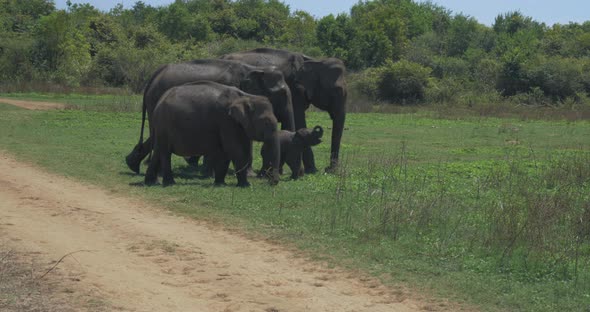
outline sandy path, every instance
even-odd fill
[[[412,299],[404,291],[387,288],[372,280],[362,280],[354,275],[341,270],[329,269],[322,265],[308,260],[282,247],[262,241],[253,241],[238,234],[182,217],[172,216],[164,210],[133,199],[123,198],[98,188],[46,173],[39,169],[16,161],[5,153],[0,152],[0,235],[7,235],[18,241],[22,248],[40,251],[44,258],[56,260],[71,252],[80,251],[59,263],[59,269],[70,277],[75,275],[79,288],[99,294],[117,309],[124,311],[376,311],[408,311],[444,309],[444,306],[428,304]]]
[[[20,107],[31,110],[44,110],[59,109],[63,109],[67,106],[61,103],[45,102],[38,101],[18,100],[6,98],[0,98],[0,103],[8,104]]]

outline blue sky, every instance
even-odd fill
[[[492,1],[480,0],[432,0],[432,2],[449,9],[454,13],[461,13],[474,17],[481,23],[488,25],[492,25],[496,16],[499,14],[517,10],[528,16],[540,22],[544,22],[549,25],[556,23],[566,24],[571,21],[580,23],[586,21],[590,21],[590,0],[496,0]],[[299,9],[304,10],[317,17],[321,17],[330,14],[349,13],[350,8],[359,0],[282,0],[289,5],[292,11]],[[89,3],[99,9],[106,11],[112,8],[118,3],[122,3],[126,7],[130,7],[138,0],[70,0],[74,3]],[[144,3],[154,6],[168,5],[174,0],[143,0]],[[55,0],[56,6],[61,9],[66,7],[66,0]]]

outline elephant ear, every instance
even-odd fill
[[[253,70],[249,75],[250,91],[255,89],[258,94],[273,94],[279,91],[285,87],[284,80],[282,73],[276,70],[276,67],[268,67],[261,70]]]
[[[231,103],[229,107],[229,114],[234,120],[240,124],[247,133],[250,133],[252,126],[250,120],[250,116],[252,109],[252,103],[248,99],[244,98],[238,98]]]
[[[314,94],[319,82],[319,74],[320,76],[322,62],[314,60],[305,61],[299,79],[300,82],[304,87],[308,98],[313,98]]]
[[[296,73],[303,67],[304,61],[311,59],[309,58],[306,59],[305,55],[293,54],[289,57],[288,64],[292,65],[291,66],[291,71],[292,73]]]
[[[264,79],[265,73],[263,70],[255,69],[257,70],[253,70],[248,73],[248,78],[245,82],[249,84],[247,89],[252,90],[252,89],[259,90],[263,90],[264,86]]]

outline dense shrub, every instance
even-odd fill
[[[432,79],[429,84],[426,90],[425,95],[426,102],[436,104],[453,104],[458,102],[463,87],[460,80],[450,78],[449,78],[439,80],[437,79]]]
[[[403,104],[409,104],[418,102],[424,99],[426,87],[430,76],[431,70],[419,64],[404,60],[397,62],[388,61],[380,70],[380,78],[378,86],[378,97],[385,101]]]
[[[530,70],[528,74],[531,86],[540,88],[546,96],[556,100],[562,100],[568,97],[574,96],[579,92],[583,91],[582,78],[582,65],[577,59],[561,58],[550,58]]]
[[[435,57],[431,66],[432,68],[432,74],[436,77],[441,79],[447,77],[468,78],[469,74],[469,64],[464,60],[459,58],[451,57]]]
[[[349,83],[349,87],[352,93],[358,94],[367,98],[373,101],[378,100],[378,87],[381,77],[381,71],[377,68],[370,68],[363,71],[355,73],[351,73],[347,79]]]

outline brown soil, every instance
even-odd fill
[[[43,279],[62,276],[70,298],[86,298],[90,295],[96,296],[99,307],[123,311],[395,311],[444,310],[457,309],[438,301],[431,301],[401,289],[388,288],[376,281],[339,269],[334,269],[310,260],[286,248],[263,241],[256,241],[209,224],[173,215],[161,208],[151,206],[143,201],[119,196],[96,187],[79,183],[60,176],[49,174],[33,166],[19,162],[5,153],[0,152],[0,234],[14,248],[35,253],[46,268],[36,273],[37,278],[57,264]],[[89,310],[86,305],[79,310]]]
[[[4,98],[0,98],[0,103],[8,104],[20,107],[31,110],[44,110],[59,109],[63,109],[67,106],[65,104],[48,102],[19,100]]]

